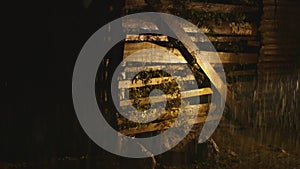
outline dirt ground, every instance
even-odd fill
[[[243,129],[236,127],[227,125],[227,126],[223,123],[219,128],[214,135],[215,140],[219,146],[220,150],[220,154],[216,158],[216,163],[207,163],[207,168],[230,168],[243,169],[247,168],[266,169],[272,168],[273,169],[296,169],[300,168],[300,164],[299,155],[300,149],[297,154],[296,152],[290,152],[284,149],[277,145],[272,145],[267,143],[263,144],[257,142],[257,139],[252,137],[247,134],[247,129]],[[234,132],[234,130],[240,130],[240,132]]]
[[[218,146],[220,152],[216,153],[212,152],[210,156],[206,160],[202,162],[196,162],[192,165],[180,166],[165,166],[162,168],[170,169],[181,168],[192,169],[196,168],[207,169],[271,169],[300,169],[300,162],[299,158],[300,152],[299,146],[300,140],[293,140],[298,143],[294,145],[289,145],[290,149],[289,150],[282,148],[283,146],[277,145],[268,141],[259,140],[264,137],[261,133],[257,132],[257,134],[262,136],[255,137],[255,129],[250,127],[244,128],[240,126],[235,124],[231,124],[226,120],[222,120],[218,128],[215,132],[212,137]],[[284,145],[288,138],[280,138],[284,141],[278,141]]]

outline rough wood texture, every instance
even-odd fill
[[[205,36],[199,36],[197,33],[195,36],[195,33],[188,33],[191,38],[193,42],[232,42],[247,41],[247,45],[250,46],[260,46],[260,42],[257,37],[251,36],[209,36],[211,35]],[[157,41],[164,42],[168,42],[168,40],[167,36],[159,35],[154,35],[156,36],[150,35],[140,35],[130,34],[128,35],[127,35],[125,40],[128,42],[153,42]]]
[[[185,98],[197,96],[200,96],[212,94],[212,92],[211,88],[200,88],[202,89],[197,89],[186,91],[181,92],[180,95],[181,98]],[[153,103],[162,102],[166,100],[178,98],[178,96],[176,95],[167,95],[163,96],[164,95],[160,96],[153,96],[145,98],[140,98],[139,100],[139,104],[145,104],[149,103],[149,100],[153,100]],[[121,100],[120,102],[120,106],[127,106],[131,105],[134,101],[135,100]]]
[[[257,29],[257,25],[253,24],[255,23],[244,22],[246,23],[227,22],[222,22],[222,24],[217,24],[214,22],[212,22],[208,21],[208,23],[215,34],[222,35],[241,35],[256,36],[258,31]],[[183,28],[185,32],[190,33],[197,32],[197,30],[185,25],[182,25]],[[201,27],[201,26],[199,27],[203,33],[211,33],[209,29],[205,27]]]
[[[216,109],[216,105],[212,103],[213,104],[209,104],[208,103],[204,104],[190,105],[185,106],[183,112],[180,111],[180,108],[173,108],[169,110],[163,110],[160,117],[159,117],[154,121],[158,121],[174,119],[181,113],[185,113],[185,115],[190,116],[192,116],[192,112],[194,111],[198,111],[198,116],[204,117],[205,116],[206,116],[209,110],[213,111]],[[118,118],[118,125],[121,126],[122,129],[124,125],[126,129],[126,125],[134,124],[136,125],[135,123],[128,120],[121,116],[121,117]],[[159,111],[161,111],[160,109]]]
[[[258,54],[250,53],[241,53],[235,54],[237,53],[221,52],[217,52],[217,56],[214,52],[201,51],[200,54],[200,56],[206,58],[209,63],[220,63],[220,59],[223,64],[231,63],[232,64],[244,64],[257,63],[258,61]]]
[[[251,7],[239,5],[222,4],[212,3],[206,3],[196,2],[192,2],[187,4],[187,8],[189,9],[201,11],[210,12],[222,12],[226,13],[239,12],[257,12],[259,11],[258,7]]]
[[[223,64],[230,63],[240,64],[257,63],[258,61],[258,54],[252,53],[239,53],[239,54],[227,52],[218,52],[218,53],[206,51],[200,51],[200,56],[208,62],[212,64],[213,63],[220,63],[220,59]],[[147,58],[138,56],[128,58],[127,61],[132,62],[138,62],[145,63],[149,62],[156,63],[187,63],[183,56],[181,54],[178,50],[179,49],[172,49],[171,48],[170,53],[172,53],[179,57],[175,59],[167,57],[162,56],[154,51]],[[124,48],[124,58],[132,54],[137,50],[155,48],[160,49],[164,49],[164,47],[155,44],[150,42],[140,42],[136,43],[126,43]]]
[[[171,76],[173,77],[171,77],[151,78],[146,84],[141,80],[135,81],[129,80],[119,81],[119,89],[124,88],[131,88],[147,86],[154,85],[158,85],[164,83],[168,83],[172,81],[172,80],[181,81],[188,81],[195,80],[195,77],[193,75],[189,75],[185,77]]]
[[[259,37],[251,36],[237,36],[231,35],[233,36],[228,36],[216,35],[218,36],[207,35],[207,37],[197,35],[196,33],[188,33],[188,34],[191,38],[193,42],[229,42],[242,41],[246,41],[251,45],[259,46],[260,42],[258,38]]]
[[[180,64],[171,64],[169,65],[165,65],[151,66],[147,66],[147,69],[157,70],[164,69],[172,71],[179,70],[183,70],[186,68]],[[133,66],[129,66],[131,67],[126,67],[124,68],[124,72],[130,73],[131,72],[139,72],[145,69],[146,68],[139,66],[140,67]]]
[[[179,59],[172,59],[168,57],[164,57],[159,53],[155,53],[155,51],[152,52],[154,53],[149,54],[148,60],[142,59],[142,57],[139,57],[139,56],[127,58],[127,57],[135,52],[139,50],[146,49],[166,49],[166,48],[155,44],[150,42],[139,42],[137,43],[125,43],[124,50],[123,59],[128,58],[126,60],[126,61],[131,62],[141,62],[148,63],[146,62],[165,63],[187,63],[183,56],[181,54],[177,49],[171,49],[170,52],[171,53],[179,57],[177,58]]]

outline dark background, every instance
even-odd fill
[[[5,19],[3,26],[6,29],[2,32],[5,36],[4,43],[4,51],[1,57],[1,102],[0,131],[1,135],[0,142],[0,161],[38,161],[55,157],[63,157],[71,154],[75,156],[85,154],[88,150],[90,141],[79,125],[76,115],[73,110],[72,95],[71,91],[73,67],[79,52],[85,41],[98,29],[105,24],[121,15],[121,10],[115,8],[123,4],[119,2],[97,0],[92,3],[90,8],[84,8],[82,1],[76,0],[58,1],[22,2],[15,1],[10,4],[5,5],[8,10],[4,15]],[[109,6],[114,6],[115,10],[109,11]]]

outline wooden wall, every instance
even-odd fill
[[[299,121],[299,116],[297,112],[300,108],[297,104],[299,95],[299,60],[300,56],[299,29],[298,15],[300,8],[300,2],[288,0],[279,0],[275,1],[271,0],[263,0],[263,14],[261,20],[261,24],[260,28],[262,45],[260,52],[258,67],[258,83],[255,100],[256,104],[256,124],[266,126],[272,125],[272,123],[278,126],[291,127],[295,127],[299,129],[299,125],[297,125],[297,121]]]

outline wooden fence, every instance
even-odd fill
[[[171,72],[181,71],[185,69],[187,62],[178,49],[174,48],[169,50],[177,57],[171,59],[168,57],[148,58],[149,57],[143,58],[141,56],[126,58],[131,54],[139,50],[157,48],[155,49],[166,48],[151,42],[151,38],[155,38],[153,42],[169,42],[167,36],[133,35],[128,35],[125,41],[124,52],[123,56],[126,61],[124,65],[124,73],[121,80],[119,81],[120,97],[120,106],[125,108],[133,103],[137,102],[139,106],[148,104],[151,99],[155,102],[162,102],[166,100],[161,96],[152,96],[150,97],[146,94],[145,97],[132,98],[131,100],[126,100],[124,96],[128,93],[140,90],[143,92],[137,95],[142,95],[155,88],[162,88],[167,85],[169,85],[166,91],[166,99],[169,101],[175,101],[175,105],[178,98],[186,99],[199,96],[207,96],[212,94],[212,90],[209,86],[193,90],[187,90],[181,89],[180,94],[169,93],[169,90],[174,90],[173,83],[176,86],[174,79],[178,80],[188,85],[192,83],[195,84],[195,78],[193,75],[189,75],[182,77],[176,77],[160,73],[160,76],[152,76],[151,72],[158,74],[162,68]],[[120,115],[118,119],[118,124],[120,128],[120,132],[127,135],[134,135],[149,132],[161,132],[170,127],[178,115],[181,110],[187,113],[199,110],[198,116],[196,120],[196,124],[204,122],[209,109],[209,104],[207,101],[204,103],[190,103],[185,106],[183,110],[177,106],[175,106],[171,105],[171,109],[165,110],[157,110],[162,112],[161,116],[153,122],[149,124],[135,124],[127,120]],[[150,76],[145,83],[145,78],[128,79],[129,75],[133,73],[137,73],[147,71],[146,73]],[[155,66],[147,66],[147,63],[152,63],[155,62]]]
[[[259,28],[261,12],[261,3],[258,1],[245,2],[247,1],[226,1],[225,3],[222,1],[211,0],[206,2],[194,1],[166,0],[154,3],[142,0],[127,0],[125,4],[125,10],[127,14],[138,12],[155,11],[174,14],[190,21],[196,25],[204,32],[215,47],[222,62],[226,73],[228,91],[227,104],[230,110],[225,115],[230,118],[237,119],[242,122],[251,123],[251,120],[253,120],[254,112],[253,106],[254,102],[254,95],[257,84],[257,66],[259,58],[259,51],[261,46]],[[208,42],[195,36],[196,30],[183,26],[185,33],[191,38],[194,43],[203,48],[200,48],[201,53],[206,53],[209,58],[210,52],[206,47]],[[216,71],[221,70],[217,68],[221,65],[215,64],[213,66]]]

